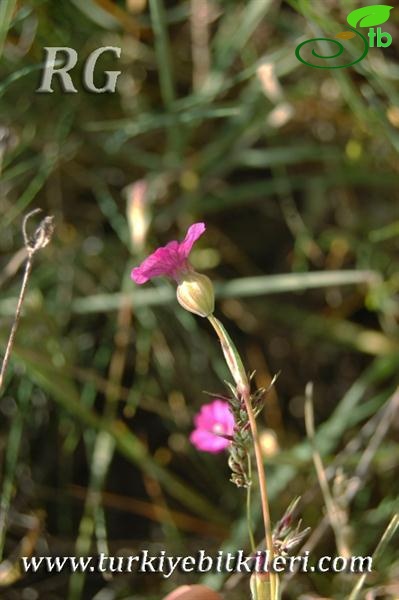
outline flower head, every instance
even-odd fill
[[[189,228],[183,242],[171,241],[165,246],[159,248],[142,262],[140,266],[133,269],[131,275],[132,279],[138,284],[143,284],[156,276],[165,276],[173,278],[177,283],[177,300],[187,310],[202,317],[207,317],[214,312],[214,293],[212,283],[205,275],[195,272],[187,259],[195,242],[204,232],[206,228],[204,223],[195,223]]]
[[[203,405],[199,413],[196,414],[194,418],[195,429],[190,436],[191,443],[199,450],[207,452],[216,453],[220,452],[229,446],[231,437],[234,432],[234,418],[230,410],[228,402],[216,398],[213,402]]]
[[[184,239],[182,242],[174,241],[169,242],[166,246],[159,248],[144,260],[141,265],[133,269],[131,275],[133,280],[138,284],[143,284],[155,277],[160,276],[168,276],[180,282],[184,274],[193,269],[188,261],[188,257],[194,244],[200,236],[204,233],[206,228],[204,223],[196,223],[190,226]]]

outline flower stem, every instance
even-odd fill
[[[240,356],[237,349],[223,325],[212,313],[208,318],[208,319],[218,336],[220,341],[225,359],[231,373],[236,384],[238,392],[242,394],[246,389],[249,394],[250,386],[249,381]]]
[[[249,391],[243,393],[243,398],[248,416],[253,440],[260,490],[262,511],[266,545],[269,555],[269,561],[272,562],[274,557],[274,549],[273,545],[271,521],[268,497],[266,474],[264,469],[262,453],[258,434],[256,421],[252,407]],[[271,571],[269,573],[271,598],[277,600],[276,596],[277,588],[276,574]]]
[[[274,556],[271,521],[268,497],[266,474],[264,469],[262,453],[257,428],[256,421],[251,401],[250,385],[240,356],[237,349],[223,325],[215,316],[211,315],[208,318],[218,336],[222,347],[226,362],[237,386],[237,390],[244,403],[247,414],[252,436],[259,482],[266,547],[268,551],[270,564],[273,560]],[[278,600],[278,577],[274,572],[270,571],[269,575],[270,585],[270,594],[271,600]]]
[[[40,223],[35,232],[33,237],[29,238],[26,231],[26,226],[28,221],[32,215],[40,211],[42,209],[35,209],[25,216],[22,227],[27,257],[23,278],[15,312],[12,327],[10,332],[0,370],[0,392],[2,390],[16,335],[21,315],[22,307],[27,289],[33,265],[33,258],[36,252],[47,245],[51,239],[53,231],[53,217],[47,217]]]
[[[251,511],[251,484],[249,484],[246,489],[246,495],[247,493],[246,502],[246,511],[248,532],[251,548],[251,550],[254,554],[256,551],[256,547],[253,530]],[[251,480],[252,468],[251,461],[251,457],[248,453],[248,474],[249,480]]]

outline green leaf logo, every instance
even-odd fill
[[[355,28],[358,26],[363,27],[371,27],[383,24],[389,19],[390,13],[393,7],[386,5],[374,5],[356,9],[350,13],[347,18],[349,25]]]

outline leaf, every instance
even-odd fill
[[[354,32],[350,31],[344,31],[342,32],[341,32],[336,35],[335,34],[335,38],[346,39],[350,39],[356,36],[356,35]]]
[[[384,5],[376,5],[359,8],[353,11],[348,15],[347,20],[350,26],[355,27],[359,26],[362,27],[371,27],[383,24],[389,19],[390,13],[392,6]]]

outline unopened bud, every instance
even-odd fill
[[[127,196],[127,216],[130,235],[132,247],[137,254],[143,250],[150,221],[148,204],[149,188],[148,182],[143,179],[137,181],[124,189]]]
[[[192,271],[188,271],[183,277],[177,287],[177,298],[180,305],[188,311],[203,317],[207,317],[213,313],[214,309],[214,292],[211,280],[205,275]]]

